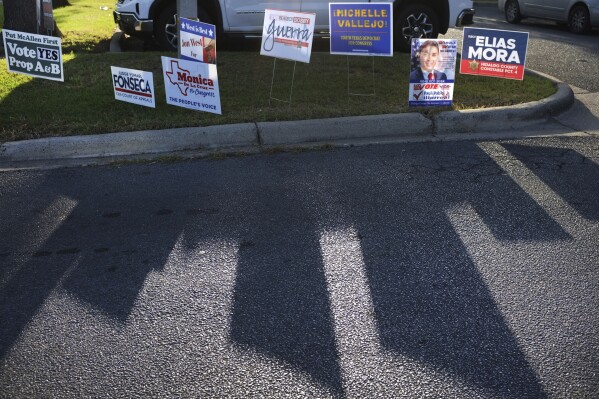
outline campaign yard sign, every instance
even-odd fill
[[[128,102],[139,105],[155,108],[155,102],[153,78],[153,74],[150,72],[111,66],[113,86],[116,100]]]
[[[173,105],[194,110],[203,111],[221,115],[221,108],[217,69],[216,65],[166,57],[162,56],[162,65],[167,104]]]
[[[330,49],[330,54],[345,55],[382,56],[393,57],[393,9],[391,3],[329,3]]]
[[[184,18],[180,18],[179,34],[180,46],[180,58],[186,60],[197,61],[212,64],[216,64],[216,29],[214,25],[204,23],[191,20]]]
[[[409,106],[448,106],[452,105],[455,79],[455,72],[457,53],[457,39],[413,39],[412,43],[409,101]]]
[[[520,80],[524,79],[525,64],[529,32],[522,32],[474,28],[464,28],[464,34],[462,50],[462,60],[460,66],[460,73]]]
[[[30,76],[64,82],[61,40],[55,37],[26,33],[4,29],[3,34],[4,45],[9,72],[25,74]]]
[[[261,55],[301,62],[309,63],[311,54],[316,14],[301,12],[265,9],[265,15],[262,38],[261,49]]]

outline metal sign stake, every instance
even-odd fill
[[[280,98],[273,97],[274,80],[275,78],[276,64],[277,58],[274,58],[272,78],[271,81],[271,85],[269,102],[269,106],[272,105],[272,101],[274,100],[279,102],[288,103],[289,105],[289,109],[291,106],[292,98],[296,68],[297,63],[295,60],[294,63],[292,77],[291,82],[291,86],[288,100],[278,99]]]
[[[289,104],[289,109],[291,108],[293,89],[297,63],[297,61],[294,61],[293,72],[291,82],[291,86],[288,100],[284,100],[273,97],[273,92],[275,73],[276,66],[276,62],[277,58],[274,58],[272,78],[271,82],[271,86],[269,102],[269,106],[271,106],[273,100]],[[299,11],[301,12],[303,8],[303,0],[300,0],[300,6]]]

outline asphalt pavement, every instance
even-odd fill
[[[599,267],[599,136],[512,139],[378,145],[171,162],[0,172],[0,398],[357,398],[562,399],[599,397]]]

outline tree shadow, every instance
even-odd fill
[[[574,150],[565,148],[545,147],[516,144],[502,144],[503,146],[571,206],[586,219],[594,221],[599,221],[599,164]]]
[[[67,38],[63,38],[62,47],[63,54],[66,54],[72,52],[99,53],[105,53],[109,52],[111,39],[107,39],[97,38],[90,35],[91,37],[85,40],[78,39],[75,41],[71,41]]]

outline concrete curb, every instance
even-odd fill
[[[440,134],[483,132],[498,130],[508,130],[521,128],[542,121],[567,109],[574,104],[574,93],[566,83],[557,82],[558,89],[555,94],[545,99],[533,102],[511,106],[472,110],[442,112],[434,117],[435,133]]]
[[[189,150],[212,149],[226,147],[240,147],[257,145],[257,132],[256,125],[251,123],[219,126],[201,127],[119,133],[110,133],[98,135],[48,138],[5,143],[0,148],[0,161],[26,161],[52,159],[87,158],[94,158],[140,154],[155,154]]]
[[[365,116],[295,121],[257,123],[262,145],[277,145],[332,141],[373,137],[404,137],[431,134],[433,125],[432,121],[418,113],[408,113],[404,114],[373,115]]]
[[[558,92],[543,100],[512,106],[475,110],[443,112],[429,119],[418,113],[393,114],[295,121],[252,123],[146,131],[101,134],[97,135],[60,137],[10,142],[0,145],[0,162],[14,162],[111,157],[119,156],[170,153],[174,152],[248,147],[292,145],[306,143],[331,143],[344,140],[363,139],[430,137],[461,133],[479,133],[503,130],[517,130],[525,126],[545,121],[573,105],[575,100],[572,89],[567,85],[547,75],[539,74],[553,80],[558,86]]]

